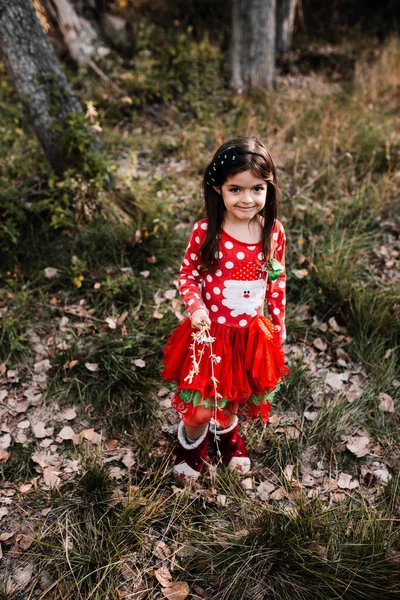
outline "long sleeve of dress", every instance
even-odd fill
[[[283,226],[279,223],[277,231],[273,233],[273,237],[277,239],[275,250],[272,256],[277,259],[284,268],[282,274],[274,281],[268,281],[266,288],[266,296],[268,311],[271,320],[281,334],[282,342],[286,339],[285,315],[286,295],[286,279],[285,256],[285,252],[286,238]]]
[[[204,221],[195,224],[189,239],[185,254],[180,270],[180,275],[178,279],[178,286],[179,292],[185,304],[187,310],[190,315],[196,310],[204,309],[208,315],[210,313],[204,304],[201,293],[202,289],[202,277],[200,273],[201,258],[199,252],[202,243],[206,233],[207,225]]]

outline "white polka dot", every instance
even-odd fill
[[[220,317],[218,317],[217,321],[219,322],[217,323],[224,324],[226,322],[226,318],[222,316]]]
[[[238,252],[236,255],[238,259],[243,259],[245,256],[246,255],[242,252]]]
[[[279,308],[274,308],[273,310],[273,314],[278,315],[279,315],[281,311],[280,310]]]
[[[207,223],[203,223],[202,222],[201,227],[203,230],[207,230],[208,226],[208,225]]]
[[[199,277],[199,272],[197,270],[193,270],[192,273],[192,275],[197,277],[198,275]]]
[[[210,300],[211,298],[211,294],[207,292],[205,295],[207,300]]]
[[[195,293],[194,292],[194,296],[199,299],[200,299],[200,298],[199,294]]]
[[[278,232],[274,232],[272,237],[273,237],[274,240],[277,240],[278,238]]]
[[[284,233],[284,229],[282,223],[281,225],[281,229],[280,227],[281,231],[282,232]]]
[[[187,248],[188,250],[191,246],[191,243],[189,241]]]
[[[281,303],[283,304],[281,305],[286,305],[286,300],[287,299],[283,298]]]
[[[212,276],[211,275],[207,275],[206,279],[208,280],[206,281],[212,282]]]
[[[183,295],[185,295],[191,290],[187,289],[183,291],[182,294]]]
[[[247,325],[247,320],[243,319],[239,321],[239,325],[243,327]]]
[[[185,284],[186,283],[186,279],[180,279],[180,284]]]
[[[189,299],[188,306],[192,306],[190,305],[194,304],[195,300],[193,299],[191,299],[190,301]]]
[[[257,247],[255,246],[248,246],[246,247],[250,250],[253,250]]]
[[[218,310],[218,306],[214,305],[211,305],[211,309],[213,312],[217,312]]]
[[[231,261],[229,261],[225,263],[225,267],[229,269],[231,269],[235,266],[234,265]]]
[[[192,260],[197,260],[197,255],[193,253],[191,253],[190,256]]]
[[[217,295],[221,293],[221,292],[220,288],[216,287],[214,287],[213,292]]]
[[[277,331],[281,331],[281,327],[279,325],[275,325],[275,326],[277,330]]]
[[[200,238],[197,236],[195,239],[196,243],[198,243],[199,245],[200,241]]]
[[[263,260],[264,258],[264,253],[259,253],[257,256],[259,260]]]
[[[216,252],[215,254],[215,258],[222,258],[223,256],[222,252],[218,251],[220,252]]]
[[[277,251],[279,251],[283,248],[282,247],[281,245],[277,247]]]
[[[274,292],[271,296],[274,298],[276,298],[280,295],[279,294],[278,292]]]
[[[215,276],[221,276],[222,275],[222,271],[221,270],[217,270],[215,274],[217,275]]]
[[[278,283],[278,287],[283,288],[285,287],[285,281],[281,281]]]
[[[195,223],[194,228],[194,230],[197,230],[198,228],[198,223]]]
[[[224,244],[227,249],[232,249],[233,247],[233,243],[229,241],[226,241],[225,244]]]
[[[189,260],[185,258],[183,261],[185,265],[189,265],[190,264]]]

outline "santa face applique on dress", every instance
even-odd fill
[[[231,311],[231,316],[234,317],[244,314],[251,316],[256,316],[258,309],[263,306],[265,291],[265,283],[261,268],[253,263],[245,263],[233,271],[232,279],[226,280],[222,292],[224,299],[221,303]]]

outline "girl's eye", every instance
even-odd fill
[[[264,188],[261,186],[257,186],[253,189],[256,191],[262,191]]]

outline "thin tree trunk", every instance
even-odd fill
[[[249,89],[262,86],[268,90],[274,89],[275,83],[275,43],[276,21],[276,0],[232,0],[232,33],[230,53],[231,61],[231,70],[230,87],[238,91],[242,88]]]
[[[276,15],[277,19],[276,28],[276,46],[278,51],[285,54],[290,48],[292,40],[294,25],[297,2],[297,0],[277,0],[277,8]]]
[[[77,164],[79,157],[67,158],[60,142],[62,134],[61,127],[67,128],[67,118],[72,113],[82,113],[82,109],[73,92],[65,75],[61,69],[53,49],[43,31],[33,6],[30,0],[0,0],[0,54],[10,78],[14,84],[20,98],[26,106],[31,123],[48,160],[55,171],[60,174],[73,163]],[[99,144],[95,142],[93,147],[98,148]],[[88,125],[88,136],[91,131]]]
[[[83,17],[77,14],[73,5],[69,0],[42,0],[42,4],[49,15],[61,33],[65,45],[71,57],[78,66],[84,66],[93,58],[104,56],[111,51],[102,44],[96,31],[90,22]]]

